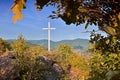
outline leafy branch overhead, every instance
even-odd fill
[[[13,20],[15,24],[17,22],[15,21],[22,19],[23,18],[22,11],[21,13],[22,9],[26,8],[26,7],[25,3],[26,5],[26,0],[14,0],[14,4],[12,5],[11,9],[14,15],[13,16]]]
[[[79,25],[85,23],[86,23],[85,29],[86,28],[90,25],[95,24],[93,25],[99,26],[99,29],[104,31],[113,36],[119,36],[120,34],[120,0],[36,0],[35,4],[36,8],[36,10],[40,11],[40,10],[44,8],[44,6],[48,6],[49,5],[54,6],[58,9],[57,10],[52,12],[54,13],[48,17],[51,17],[52,19],[56,18],[60,18],[68,24],[68,25],[74,23],[72,24]],[[14,0],[15,4],[13,5],[16,5],[12,7],[12,12],[16,14],[13,18],[14,22],[17,20],[22,18],[21,10],[24,9],[26,0]],[[19,6],[19,8],[16,8],[16,6]],[[23,7],[20,7],[21,6]],[[13,10],[14,9],[16,10]]]

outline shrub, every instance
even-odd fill
[[[7,50],[10,50],[11,49],[10,45],[7,41],[2,39],[1,37],[0,39],[0,52],[1,54]]]
[[[19,38],[18,39],[13,41],[14,42],[10,45],[12,45],[12,49],[16,52],[17,52],[18,57],[19,56],[22,56],[26,51],[28,48],[27,44],[22,35],[21,35],[17,37]]]

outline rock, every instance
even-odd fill
[[[63,72],[64,72],[62,68],[59,64],[55,63],[54,62],[53,66],[52,66],[55,71],[59,74],[63,74]]]
[[[15,55],[17,55],[13,52],[10,52],[6,53],[0,56],[0,80],[20,80],[20,77],[19,70],[16,66],[17,61]],[[56,62],[52,60],[47,58],[44,56],[39,56],[36,58],[36,62],[39,62],[34,65],[36,65],[36,69],[39,69],[39,66],[41,71],[42,69],[44,70],[39,72],[44,76],[41,76],[45,79],[43,80],[60,80],[60,75],[64,74],[64,71],[60,65],[61,64],[59,64]],[[42,64],[38,64],[40,61],[44,63],[45,65],[45,67],[41,67]],[[48,72],[49,73],[44,73],[44,72]]]
[[[38,62],[39,60],[42,61],[49,66],[53,68],[52,69],[56,70],[55,71],[59,73],[63,73],[63,69],[62,68],[59,64],[52,60],[48,59],[44,56],[38,56],[36,59]]]
[[[64,72],[63,68],[60,66],[61,65],[56,62],[47,58],[44,56],[38,56],[36,60],[39,61],[41,61],[46,64],[46,65],[48,69],[49,70],[45,69],[50,73],[52,74],[48,74],[44,75],[45,80],[59,80],[60,79],[60,75],[64,74]]]
[[[11,54],[7,53],[6,53],[1,56],[0,57],[0,80],[16,80],[16,78],[18,78],[19,74],[18,69],[16,69],[15,64],[16,60],[11,58],[10,58],[12,54],[11,52]],[[17,79],[17,80],[18,80],[18,79]]]

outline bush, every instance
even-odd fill
[[[10,50],[11,49],[10,45],[7,41],[2,39],[1,37],[0,39],[0,52],[1,54],[7,50]]]
[[[91,60],[91,76],[90,80],[120,80],[120,76],[117,75],[120,75],[120,63],[119,65],[120,61],[120,40],[117,38],[112,36],[108,36],[106,37],[102,36],[99,34],[93,34],[91,37],[91,41],[90,41],[93,45],[91,49],[92,53]]]
[[[17,37],[19,38],[18,39],[13,41],[14,42],[10,45],[12,45],[12,49],[16,52],[18,56],[22,56],[27,50],[28,48],[27,44],[22,35],[21,35]]]
[[[55,58],[56,61],[60,62],[65,72],[66,73],[70,75],[65,75],[65,80],[72,80],[70,79],[75,80],[80,80],[84,78],[85,79],[87,79],[89,76],[90,66],[89,65],[89,61],[86,55],[82,56],[84,55],[74,53],[72,52],[71,47],[69,44],[62,44],[58,46],[58,53],[60,54],[56,54],[57,56]],[[69,67],[70,65],[70,69]]]

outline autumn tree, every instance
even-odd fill
[[[61,44],[59,45],[57,50],[61,53],[64,54],[69,54],[73,51],[71,51],[71,46],[69,44],[65,43],[66,44]]]
[[[90,69],[89,62],[89,61],[86,56],[81,56],[83,55],[72,52],[72,49],[70,45],[66,43],[67,44],[61,44],[59,45],[57,50],[59,54],[56,58],[53,59],[56,60],[56,61],[61,63],[62,66],[65,71],[65,73],[73,74],[72,75],[71,77],[70,75],[66,75],[65,79],[66,78],[68,78],[64,80],[71,80],[72,76],[74,76],[75,76],[74,79],[75,80],[79,80],[80,79],[81,80],[83,77],[87,79],[89,76],[88,77]]]
[[[66,43],[67,44],[61,44],[59,45],[57,50],[64,56],[66,56],[66,59],[68,55],[72,53],[71,48],[71,46],[70,45]]]
[[[17,52],[18,57],[19,56],[22,56],[26,51],[28,47],[27,44],[22,35],[19,35],[17,40],[14,40],[12,44],[12,49],[16,52]]]
[[[15,67],[18,69],[20,78],[22,80],[28,80],[26,79],[30,77],[28,76],[33,68],[32,69],[34,62],[35,61],[31,59],[31,56],[28,52],[28,46],[26,41],[23,37],[22,35],[19,35],[17,39],[12,42],[14,43],[11,44],[13,51],[15,51],[17,55],[16,56],[15,55],[16,59]],[[27,79],[29,80],[31,79]]]
[[[86,24],[85,28],[89,27],[87,26],[93,24],[99,27],[99,29],[104,31],[113,36],[115,36],[119,37],[120,33],[120,2],[119,0],[36,0],[35,4],[36,8],[36,10],[40,11],[45,6],[52,5],[50,6],[54,6],[58,9],[57,10],[52,12],[54,13],[48,17],[51,17],[52,19],[56,18],[60,18],[68,24],[74,23],[72,24],[79,25],[84,23]],[[11,9],[15,15],[13,17],[14,22],[15,22],[19,19],[22,19],[22,15],[21,11],[26,7],[25,2],[26,4],[26,0],[14,0],[14,4]]]
[[[69,44],[65,43],[66,44],[60,44],[57,49],[57,50],[61,55],[61,62],[63,62],[64,67],[67,68],[68,64],[69,66],[68,57],[72,52],[71,46]]]
[[[91,38],[90,42],[93,44],[90,49],[92,50],[91,63],[91,74],[90,72],[91,77],[90,80],[97,80],[95,79],[100,80],[120,80],[120,76],[119,78],[120,72],[120,63],[119,65],[120,61],[120,44],[119,40],[115,37],[113,37],[109,36],[105,37],[100,34],[91,33],[93,34],[91,34]]]
[[[46,53],[47,51],[44,47],[36,45],[32,46],[30,46],[27,52],[29,53],[28,56],[32,58],[35,58],[41,55],[48,54]]]

